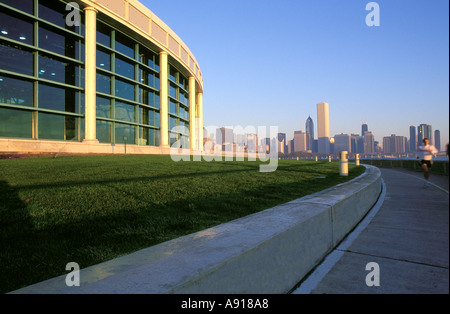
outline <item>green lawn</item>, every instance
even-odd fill
[[[0,160],[0,222],[1,226],[0,247],[0,292],[6,292],[59,275],[68,273],[65,269],[67,262],[77,262],[82,268],[228,221],[313,193],[354,178],[364,172],[364,167],[349,166],[350,177],[340,177],[338,162],[290,161],[280,161],[277,171],[268,173],[259,172],[259,162],[173,162],[169,156],[70,156],[72,157],[13,159]]]

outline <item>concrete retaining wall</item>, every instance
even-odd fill
[[[366,166],[367,170],[363,175],[351,181],[261,212],[167,242],[97,265],[82,269],[80,273],[81,283],[79,287],[66,287],[64,275],[13,292],[15,293],[151,293],[155,294],[168,293],[215,293],[232,294],[261,293],[276,294],[287,293],[306,275],[355,227],[377,200],[381,190],[381,173],[376,167]]]

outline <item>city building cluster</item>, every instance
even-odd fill
[[[351,154],[371,155],[376,154],[403,154],[414,153],[424,138],[428,138],[433,145],[440,151],[441,147],[439,129],[433,132],[431,124],[421,124],[417,127],[412,124],[409,128],[409,138],[393,134],[383,137],[382,142],[375,141],[375,136],[366,123],[361,124],[361,134],[335,134],[331,138],[329,128],[329,103],[322,102],[317,104],[317,138],[315,134],[315,127],[313,119],[309,116],[306,121],[304,130],[294,131],[293,138],[289,140],[285,133],[278,133],[276,138],[259,137],[256,132],[244,133],[238,133],[230,128],[217,128],[214,135],[206,137],[204,141],[211,153],[227,152],[246,153],[270,152],[276,147],[278,154],[284,155],[304,153],[327,154],[337,154],[341,151],[346,151]]]

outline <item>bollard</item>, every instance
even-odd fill
[[[356,161],[355,160],[356,166],[359,166],[360,165],[360,161],[359,154],[357,154],[355,155]]]
[[[317,163],[318,159],[318,156],[315,156],[315,160]]]
[[[331,156],[328,157],[329,162],[331,162]]]
[[[343,176],[348,176],[348,166],[347,151],[342,151],[339,153],[340,161],[340,175]]]

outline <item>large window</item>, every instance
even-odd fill
[[[115,96],[118,97],[132,101],[136,100],[135,99],[135,85],[128,81],[122,79],[116,78],[115,81]]]
[[[56,87],[51,85],[43,84],[39,84],[39,99],[38,97],[39,108],[48,109],[56,111],[63,111],[73,113],[80,113],[78,98],[78,92],[67,88]],[[48,96],[51,95],[51,97]]]
[[[97,119],[96,124],[97,140],[98,138],[99,142],[106,143],[111,143],[112,141],[112,122],[106,121],[101,120]]]
[[[33,107],[33,85],[32,81],[17,79],[12,77],[6,76],[0,76],[0,104],[17,105],[22,106]]]
[[[111,118],[112,116],[112,106],[111,101],[109,98],[101,97],[97,97],[96,100],[96,116],[102,118]]]
[[[169,70],[169,137],[171,146],[178,142],[178,147],[189,148],[189,104],[188,79],[183,74],[174,67],[170,65]]]
[[[111,55],[107,50],[101,49],[97,49],[96,60],[97,65],[96,66],[102,69],[110,71],[111,69]]]
[[[32,112],[30,111],[21,110],[6,108],[0,106],[0,137],[6,137],[31,138],[32,136]]]
[[[22,20],[18,14],[12,13],[10,15],[0,12],[0,33],[3,37],[23,43],[31,45],[33,44],[33,25],[31,21],[26,18]]]
[[[32,52],[28,49],[22,47],[13,43],[0,41],[0,69],[21,74],[29,75],[33,75],[33,56]]]
[[[159,56],[144,46],[138,43],[118,30],[98,20],[97,26],[97,137],[101,143],[120,143],[159,146],[160,115],[159,111],[160,105],[159,91],[160,87],[159,76]]]
[[[81,50],[80,43],[77,37],[66,34],[62,31],[50,30],[45,26],[39,28],[39,47],[55,53],[76,59],[80,59],[80,55],[84,54],[84,46]]]
[[[118,143],[122,144],[124,143],[135,144],[135,136],[136,128],[132,125],[125,124],[121,123],[115,123],[115,142]]]
[[[111,78],[110,76],[99,73],[96,73],[96,84],[97,92],[103,93],[108,95],[111,94]]]
[[[39,112],[38,115],[39,126],[38,129],[40,139],[68,140],[78,140],[78,126],[79,118],[72,116],[67,116],[54,114],[50,114]]]
[[[39,17],[44,20],[58,26],[74,32],[78,32],[79,27],[66,23],[66,19],[68,12],[66,9],[66,4],[60,1],[50,0],[39,0]],[[81,13],[79,17],[82,17]],[[74,10],[75,8],[70,9]]]
[[[33,14],[34,0],[23,0],[17,1],[19,0],[2,0],[2,3],[12,7],[20,10],[29,14]]]
[[[65,22],[67,14],[65,3],[60,1],[42,0],[1,0],[0,5],[0,137],[13,137],[57,140],[82,141],[84,134],[84,34],[83,13],[80,13],[81,27],[67,26]],[[37,9],[35,13],[35,4]]]
[[[73,63],[64,60],[48,57],[43,55],[39,57],[38,70],[38,74],[40,78],[70,85],[77,85],[80,83],[76,81],[76,73],[78,73],[79,69],[77,65]]]

